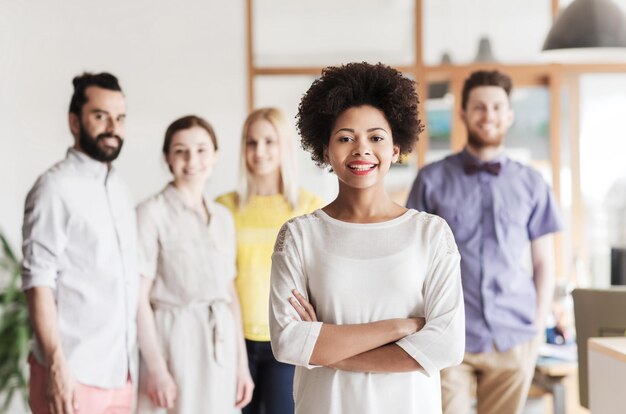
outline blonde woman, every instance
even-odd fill
[[[235,276],[235,232],[232,217],[225,207],[204,198],[203,191],[217,157],[217,142],[212,126],[203,119],[192,115],[175,120],[167,130],[162,150],[174,180],[162,190],[137,207],[141,280],[138,313],[138,329],[141,354],[138,413],[236,413],[251,400],[253,385],[249,372],[241,325],[240,308],[233,280]]]
[[[261,108],[251,113],[245,121],[242,134],[240,169],[240,180],[237,191],[220,196],[217,200],[228,208],[234,216],[237,236],[237,275],[236,284],[242,309],[244,332],[251,375],[256,385],[251,403],[243,410],[244,414],[269,413],[292,413],[294,408],[292,394],[293,366],[281,363],[275,360],[271,351],[268,314],[271,260],[275,239],[282,224],[293,217],[310,212],[321,206],[321,200],[316,196],[297,187],[296,160],[290,128],[283,114],[277,108]]]

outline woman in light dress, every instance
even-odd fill
[[[236,245],[233,218],[226,208],[205,198],[203,191],[216,159],[218,146],[214,131],[208,122],[196,116],[187,116],[174,121],[167,130],[163,146],[163,154],[174,179],[163,190],[137,206],[141,278],[138,317],[139,346],[141,351],[138,413],[238,413],[250,400],[254,386],[249,373],[242,331],[239,303],[234,286]]]
[[[260,108],[249,114],[244,124],[241,139],[240,176],[237,190],[219,197],[217,201],[227,207],[233,214],[237,233],[237,276],[236,283],[243,314],[243,320],[250,371],[256,385],[251,403],[243,409],[244,414],[293,414],[293,366],[276,361],[271,351],[268,314],[271,260],[275,239],[282,224],[293,217],[310,212],[321,206],[321,199],[297,186],[296,159],[290,126],[282,112],[276,108]]]
[[[421,125],[417,118],[418,102],[413,82],[394,69],[380,64],[354,63],[325,69],[303,97],[299,107],[298,126],[303,146],[318,165],[331,168],[338,180],[339,191],[336,199],[320,210],[290,220],[280,231],[272,258],[270,325],[272,347],[277,360],[296,365],[294,384],[295,412],[299,414],[383,413],[388,414],[441,413],[439,370],[461,362],[464,348],[464,317],[458,252],[449,226],[439,217],[408,209],[393,202],[385,189],[385,178],[392,164],[414,147]]]

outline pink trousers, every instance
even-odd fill
[[[78,384],[76,390],[78,410],[74,414],[130,414],[132,409],[133,397],[133,387],[129,378],[127,384],[120,388],[114,388],[108,389]],[[46,369],[40,364],[36,360],[32,355],[29,356],[30,370],[30,380],[29,387],[30,393],[29,404],[33,414],[50,414],[47,397],[46,396],[47,374]]]

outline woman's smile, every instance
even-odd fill
[[[351,172],[356,175],[366,175],[372,172],[377,166],[377,164],[369,162],[363,161],[356,161],[348,163],[348,167]]]

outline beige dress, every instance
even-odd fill
[[[236,245],[233,219],[225,207],[206,199],[205,203],[211,217],[208,226],[201,216],[184,205],[176,189],[170,183],[164,190],[137,206],[139,242],[139,269],[143,277],[154,278],[150,299],[154,312],[158,338],[169,370],[173,377],[178,390],[175,409],[167,410],[155,407],[146,393],[146,368],[144,360],[140,362],[138,413],[238,413],[234,407],[236,395],[236,328],[229,304],[231,300],[229,292],[235,276]]]

